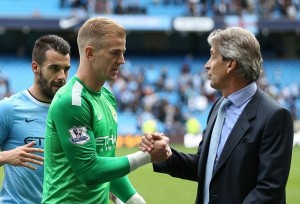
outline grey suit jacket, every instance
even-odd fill
[[[227,140],[214,171],[210,186],[210,203],[215,204],[229,204],[254,203],[261,204],[265,203],[274,204],[282,204],[286,203],[285,190],[290,168],[293,143],[293,121],[290,112],[284,108],[274,100],[264,93],[262,90],[258,89],[254,96],[246,106],[233,128]],[[196,203],[203,204],[203,189],[204,185],[205,169],[208,153],[210,139],[219,104],[218,100],[213,106],[208,117],[206,130],[203,133],[203,139],[199,145],[197,154],[186,154],[172,149],[173,155],[166,162],[153,165],[154,171],[162,173],[166,173],[174,177],[196,181],[198,184]]]

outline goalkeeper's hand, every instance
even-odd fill
[[[143,198],[142,196],[141,196],[137,193],[135,193],[131,198],[127,200],[125,204],[146,204],[146,202]]]

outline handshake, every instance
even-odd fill
[[[151,162],[152,163],[160,163],[166,161],[172,154],[172,152],[169,146],[169,138],[167,137],[162,133],[146,133],[142,138],[140,143],[138,144],[138,148],[140,151],[134,153],[129,155],[128,156],[129,161],[130,165],[130,171],[132,171],[138,168],[139,167]],[[124,203],[126,204],[146,204],[145,200],[137,193],[135,193],[129,200]],[[124,204],[122,201],[111,193],[110,195],[110,199],[113,200],[115,204]]]
[[[147,152],[151,155],[151,162],[154,163],[158,163],[166,161],[172,154],[172,152],[169,146],[169,138],[162,133],[156,133],[158,132],[154,133],[147,133],[143,136],[141,141],[138,145],[138,148],[140,151]]]

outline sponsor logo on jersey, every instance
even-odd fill
[[[99,113],[97,117],[99,121],[102,120],[102,115]]]
[[[33,118],[31,119],[26,117],[25,120],[26,123],[29,123],[34,121],[38,119],[37,118]]]
[[[108,151],[114,149],[116,145],[117,141],[116,137],[113,135],[109,136],[101,136],[96,138],[95,140],[96,144],[98,147],[100,151]]]
[[[70,141],[72,142],[70,143],[77,144],[84,144],[90,140],[90,138],[88,134],[87,133],[87,128],[85,127],[77,127],[75,126],[70,129],[69,128],[69,132],[71,136]]]
[[[28,136],[25,138],[24,139],[24,144],[27,144],[33,141],[35,141],[35,146],[38,146],[43,148],[44,144],[44,137]]]

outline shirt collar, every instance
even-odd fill
[[[235,106],[240,107],[250,99],[255,93],[257,89],[257,86],[255,82],[252,82],[247,86],[239,90],[228,96],[228,97]]]

